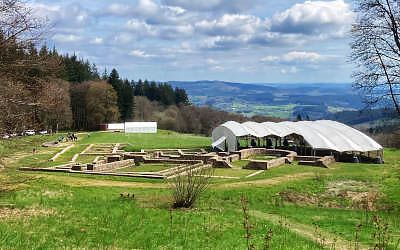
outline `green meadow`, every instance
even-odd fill
[[[213,178],[209,187],[192,209],[171,209],[171,187],[166,181],[122,177],[96,176],[73,174],[17,171],[20,166],[48,166],[66,163],[77,153],[90,144],[103,143],[120,143],[127,144],[126,150],[165,148],[208,148],[211,138],[194,135],[186,135],[162,130],[158,134],[136,135],[127,135],[120,133],[84,133],[79,135],[80,139],[71,150],[54,162],[47,161],[62,148],[42,148],[41,143],[57,137],[43,136],[26,137],[0,141],[1,164],[5,167],[0,173],[0,249],[198,249],[248,249],[248,243],[256,249],[367,249],[382,246],[374,249],[398,249],[400,240],[400,150],[385,149],[385,165],[338,163],[327,169],[292,164],[274,168],[252,177],[245,178],[254,171],[240,169],[241,162],[233,169],[216,169],[214,175],[238,177],[229,179]],[[147,166],[149,171],[163,169],[163,165]],[[243,207],[247,208],[249,217],[245,219]],[[37,148],[36,154],[32,154],[32,146]],[[245,221],[250,227],[243,227]],[[246,238],[246,228],[250,233]]]

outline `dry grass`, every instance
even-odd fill
[[[283,201],[303,205],[310,205],[329,208],[338,208],[361,209],[372,211],[378,210],[379,200],[383,195],[377,191],[377,188],[364,182],[349,180],[342,181],[330,182],[323,193],[315,194],[297,192],[289,190],[281,191],[279,195]],[[340,200],[345,202],[339,202]]]
[[[50,216],[55,214],[55,211],[48,209],[30,208],[26,209],[10,208],[4,207],[6,208],[0,208],[0,219],[2,220],[18,218],[24,217],[22,218],[29,217],[46,216]]]

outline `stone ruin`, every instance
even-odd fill
[[[113,146],[99,145],[90,145],[79,154],[86,155],[97,156],[93,162],[84,164],[73,162],[57,166],[45,168],[19,168],[23,170],[36,171],[61,172],[106,175],[136,177],[165,179],[172,178],[178,175],[183,175],[188,171],[196,171],[205,168],[233,168],[232,162],[244,159],[250,162],[243,168],[257,170],[265,170],[285,164],[290,164],[294,161],[298,161],[300,165],[305,165],[321,167],[327,167],[335,161],[332,156],[318,157],[302,156],[298,156],[296,152],[285,150],[258,148],[250,148],[237,151],[230,154],[223,152],[208,152],[203,149],[194,150],[184,149],[162,149],[142,150],[139,152],[126,152],[120,149],[123,145],[117,144]],[[155,172],[140,172],[140,164],[171,164],[170,168]],[[257,155],[274,156],[274,159],[251,159],[250,157]],[[125,172],[119,172],[115,170],[131,167],[133,171]]]

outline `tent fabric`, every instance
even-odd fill
[[[277,131],[273,130],[273,129],[263,125],[262,123],[252,122],[254,121],[250,121],[242,123],[242,126],[246,127],[248,131],[253,131],[253,133],[252,135],[260,138],[263,137],[270,136],[272,135],[279,136]]]
[[[320,120],[316,121],[307,121],[291,122],[287,121],[278,123],[270,122],[259,123],[253,122],[246,122],[241,124],[236,122],[227,122],[216,128],[213,132],[213,142],[225,135],[228,146],[228,151],[233,151],[237,150],[237,137],[250,136],[260,138],[271,136],[277,136],[283,138],[287,136],[295,134],[301,136],[310,147],[317,150],[331,150],[339,152],[362,152],[377,151],[384,148],[371,138],[359,131],[349,126],[335,121],[327,120]]]
[[[233,134],[237,137],[245,136],[250,135],[255,132],[251,131],[249,131],[246,127],[239,123],[234,121],[229,121],[225,123],[220,126],[225,127],[230,130],[231,130]]]
[[[226,137],[224,136],[220,137],[219,139],[212,143],[212,148],[218,148],[222,150],[224,150],[223,144],[225,143],[226,139]]]

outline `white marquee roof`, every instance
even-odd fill
[[[366,135],[359,131],[351,127],[341,123],[329,120],[321,120],[317,121],[281,122],[280,123],[268,122],[261,123],[251,122],[240,123],[232,121],[226,122],[220,126],[230,130],[236,137],[249,136],[259,137],[274,136],[284,137],[293,134],[301,135],[307,143],[314,149],[326,149],[341,152],[351,151],[364,152],[381,150],[383,147]]]

